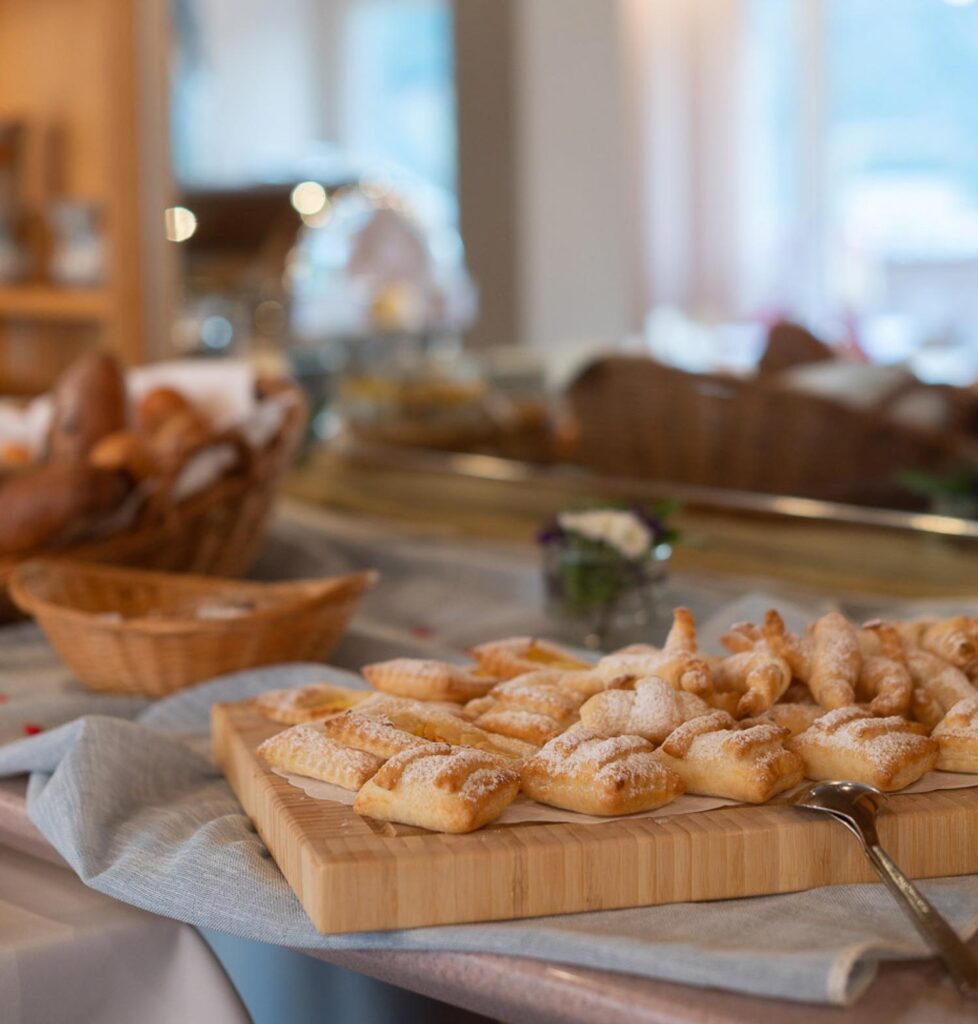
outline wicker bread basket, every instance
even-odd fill
[[[286,413],[275,437],[263,449],[250,455],[238,470],[214,482],[202,492],[179,503],[168,503],[166,486],[162,488],[131,527],[95,540],[90,540],[53,551],[32,551],[16,558],[0,559],[0,621],[16,616],[17,610],[8,593],[8,579],[19,564],[32,558],[55,556],[83,562],[231,577],[244,574],[256,558],[278,485],[296,455],[307,421],[307,406],[302,390],[292,382],[278,381],[261,383],[262,394],[280,396],[285,403]]]
[[[19,607],[36,618],[56,651],[82,684],[93,690],[158,697],[227,672],[276,663],[325,660],[341,637],[360,600],[376,579],[376,573],[364,572],[342,577],[267,584],[81,564],[62,560],[28,562],[14,569],[9,582],[11,594]]]

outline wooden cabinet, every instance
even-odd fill
[[[0,122],[16,121],[25,127],[19,204],[36,230],[30,231],[35,251],[43,251],[45,214],[60,199],[97,203],[106,245],[107,267],[103,284],[87,288],[63,288],[46,279],[42,258],[28,281],[0,284],[0,392],[25,394],[42,390],[78,352],[91,345],[106,345],[134,364],[166,351],[174,256],[165,238],[163,210],[170,204],[167,102],[168,5],[165,0],[0,0]]]

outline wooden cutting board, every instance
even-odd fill
[[[662,819],[630,819],[593,825],[527,823],[489,827],[467,835],[442,835],[359,817],[349,806],[313,799],[266,768],[253,753],[259,742],[282,728],[259,717],[243,704],[214,706],[212,724],[215,757],[244,808],[318,930],[324,934],[530,917],[554,914],[787,892],[834,884],[871,881],[875,879],[856,842],[839,824],[779,803],[757,807],[738,806]],[[911,877],[978,873],[978,843],[967,840],[978,833],[978,788],[892,797],[879,820],[882,842]]]

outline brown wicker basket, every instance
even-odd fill
[[[647,357],[611,356],[590,364],[569,387],[568,397],[578,428],[578,461],[587,468],[606,475],[900,508],[909,497],[896,478],[901,470],[932,467],[955,453],[959,439],[919,431],[891,422],[879,414],[857,411],[828,399],[794,392],[763,382],[689,373],[662,365]]]
[[[326,579],[264,584],[91,565],[53,559],[22,564],[10,575],[10,592],[19,607],[36,618],[56,651],[82,684],[93,690],[158,697],[224,673],[275,663],[325,660],[342,636],[363,594],[375,583],[376,573],[366,572]],[[210,612],[235,607],[235,617],[201,617],[209,606]]]
[[[261,544],[278,485],[297,453],[305,428],[308,408],[302,390],[292,382],[263,382],[262,392],[281,394],[288,400],[285,418],[275,438],[236,472],[218,480],[201,493],[173,506],[158,499],[150,503],[134,526],[100,539],[87,541],[55,551],[33,551],[15,559],[0,559],[0,621],[17,615],[17,609],[7,593],[7,582],[18,565],[31,558],[54,556],[84,562],[231,577],[243,575],[253,563]]]

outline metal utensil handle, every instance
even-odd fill
[[[912,920],[916,928],[934,952],[942,961],[960,991],[970,997],[978,997],[978,961],[946,921],[930,904],[879,844],[866,842],[865,847],[868,857],[884,882]]]

